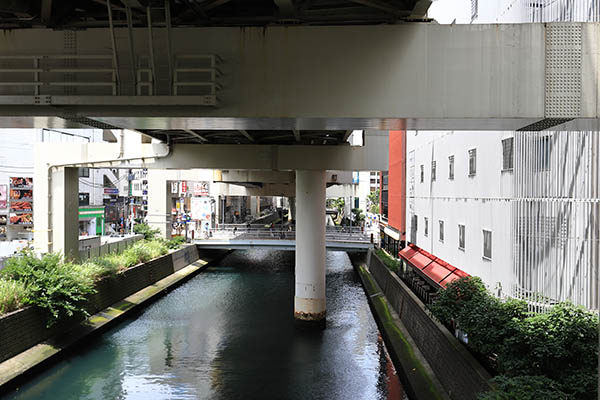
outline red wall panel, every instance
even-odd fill
[[[398,230],[401,234],[401,240],[405,240],[405,228],[406,187],[405,183],[406,179],[405,171],[406,159],[406,135],[405,131],[389,131],[389,160],[388,201],[388,225]]]

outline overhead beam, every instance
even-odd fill
[[[430,130],[516,130],[535,124],[547,126],[546,122],[600,120],[600,75],[599,71],[600,23],[549,23],[543,24],[465,25],[409,24],[333,27],[197,28],[176,29],[172,31],[173,54],[204,54],[208,51],[204,44],[211,43],[210,51],[216,54],[226,51],[219,84],[227,90],[218,90],[211,103],[196,96],[104,96],[47,95],[42,101],[34,96],[0,96],[0,115],[11,118],[21,116],[52,117],[68,106],[74,120],[85,118],[124,128],[155,130],[285,130],[292,136],[291,130],[411,129]],[[0,37],[0,54],[38,55],[40,38],[45,38],[47,54],[64,55],[64,33],[47,29],[22,29]],[[84,43],[87,54],[106,54],[110,46],[110,35],[103,28],[75,31],[77,43]],[[554,37],[564,37],[574,44],[570,57],[578,60],[574,69],[562,62],[560,44]],[[167,93],[168,80],[164,70],[155,82],[159,93]],[[147,48],[147,38],[134,28],[137,48]],[[159,65],[165,65],[166,47],[156,53]],[[127,46],[119,46],[120,59],[130,59]],[[565,79],[567,98],[555,79]],[[130,86],[130,74],[124,74],[121,87]],[[118,30],[116,37],[126,37],[126,30]]]
[[[252,142],[255,142],[255,139],[245,130],[239,130],[239,132],[249,140]]]
[[[389,4],[379,0],[351,0],[352,2],[363,5],[369,7],[381,10],[393,15],[400,17],[405,17],[411,14],[411,12],[406,10],[402,10],[395,7]]]
[[[228,169],[267,170],[288,171],[301,169],[310,170],[338,170],[342,171],[387,170],[389,157],[387,149],[388,136],[377,136],[378,140],[367,141],[366,146],[326,146],[292,145],[224,145],[204,144],[200,145],[176,144],[171,146],[170,154],[164,158],[156,159],[154,163],[145,164],[147,168],[186,169],[190,168],[209,169]]]
[[[351,134],[352,134],[353,130],[346,130],[346,131],[342,139],[342,143],[348,142],[347,141],[348,139]]]
[[[105,6],[109,6],[114,10],[125,12],[127,10],[123,7],[121,7],[113,5],[109,5],[110,1],[104,0],[93,0],[91,1]]]
[[[52,5],[52,0],[42,0],[40,8],[41,8],[40,15],[40,19],[42,23],[46,25],[50,21],[51,17]]]
[[[274,0],[275,3],[279,9],[280,13],[280,15],[287,18],[295,16],[297,12],[296,8],[294,4],[293,0]]]
[[[203,10],[210,10],[214,8],[218,7],[227,3],[231,1],[232,0],[214,0],[213,2],[206,5],[202,6]]]
[[[138,1],[140,0],[121,0],[121,4],[122,3],[127,7],[133,8],[137,8],[142,10],[146,8]]]
[[[210,141],[207,138],[193,131],[194,130],[185,129],[184,131],[189,134],[195,137],[200,140],[200,141],[205,143]]]

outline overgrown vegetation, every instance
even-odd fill
[[[379,248],[375,250],[375,254],[379,257],[390,270],[396,273],[398,273],[398,272],[401,267],[401,261],[396,259],[387,253],[385,250]]]
[[[49,316],[48,326],[63,318],[81,315],[87,315],[83,305],[88,295],[94,293],[94,282],[89,275],[83,274],[70,263],[65,263],[60,255],[54,254],[49,254],[39,258],[30,250],[22,252],[18,257],[10,258],[1,273],[3,279],[19,282],[26,288],[27,295],[24,299],[24,304],[33,305],[47,312]]]
[[[164,239],[140,240],[120,253],[114,253],[80,263],[66,262],[59,254],[48,254],[38,257],[30,250],[26,250],[8,260],[5,268],[0,271],[0,315],[31,305],[39,308],[48,314],[48,327],[64,318],[87,316],[85,304],[90,295],[95,293],[95,283],[100,279],[114,275],[133,266],[150,260],[165,254],[171,249],[176,249],[184,242],[184,238],[176,238],[168,241]],[[157,230],[141,228],[150,237],[155,237]]]
[[[11,279],[0,279],[0,315],[11,312],[23,307],[26,303],[29,293],[28,289],[23,282],[18,281]]]
[[[144,239],[147,240],[154,240],[160,232],[160,230],[156,228],[151,228],[148,224],[144,223],[140,223],[133,226],[134,233],[144,235]]]
[[[379,214],[380,210],[379,208],[380,202],[380,193],[379,189],[376,189],[376,190],[369,193],[366,198],[367,208],[367,209],[370,213]]]
[[[456,326],[468,334],[468,347],[481,358],[488,359],[497,375],[494,379],[497,389],[480,397],[485,400],[524,399],[542,398],[549,399],[592,399],[598,397],[598,332],[600,325],[597,315],[568,302],[560,303],[544,314],[533,314],[528,312],[526,302],[518,300],[502,301],[489,293],[480,279],[475,277],[466,277],[453,282],[440,292],[436,302],[429,307],[436,318],[449,327]]]
[[[354,208],[351,210],[353,215],[353,220],[356,225],[360,225],[365,219],[365,215],[363,213],[362,209],[358,208]]]

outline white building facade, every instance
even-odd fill
[[[408,240],[470,274],[481,277],[491,291],[499,296],[512,296],[526,299],[534,309],[542,310],[549,304],[567,299],[592,309],[599,309],[598,288],[600,261],[600,135],[596,132],[541,131],[531,132],[407,132],[407,228]],[[599,21],[600,6],[598,0],[517,0],[481,1],[471,0],[472,23],[500,23],[578,21]]]

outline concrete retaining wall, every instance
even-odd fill
[[[143,264],[135,266],[115,276],[104,279],[97,283],[97,293],[91,297],[86,308],[89,313],[93,314],[146,287],[199,259],[198,248],[194,245],[190,245],[183,248]],[[41,311],[32,307],[15,311],[0,318],[0,363],[45,340],[69,329],[79,321],[73,321],[71,325],[58,324],[51,328],[46,328],[46,318]]]
[[[383,262],[374,253],[369,252],[367,263],[370,272],[382,290],[392,307],[397,313],[417,346],[430,365],[437,378],[451,398],[459,400],[476,399],[478,393],[491,390],[489,373],[481,366],[461,343],[442,325],[431,317],[426,310],[425,306],[403,281],[388,269]]]
[[[113,242],[109,242],[102,245],[93,247],[85,246],[79,250],[79,254],[80,260],[85,260],[90,259],[97,258],[110,253],[122,252],[128,247],[138,241],[143,239],[144,235],[138,234],[118,240]],[[80,246],[81,248],[81,239],[80,241]]]

